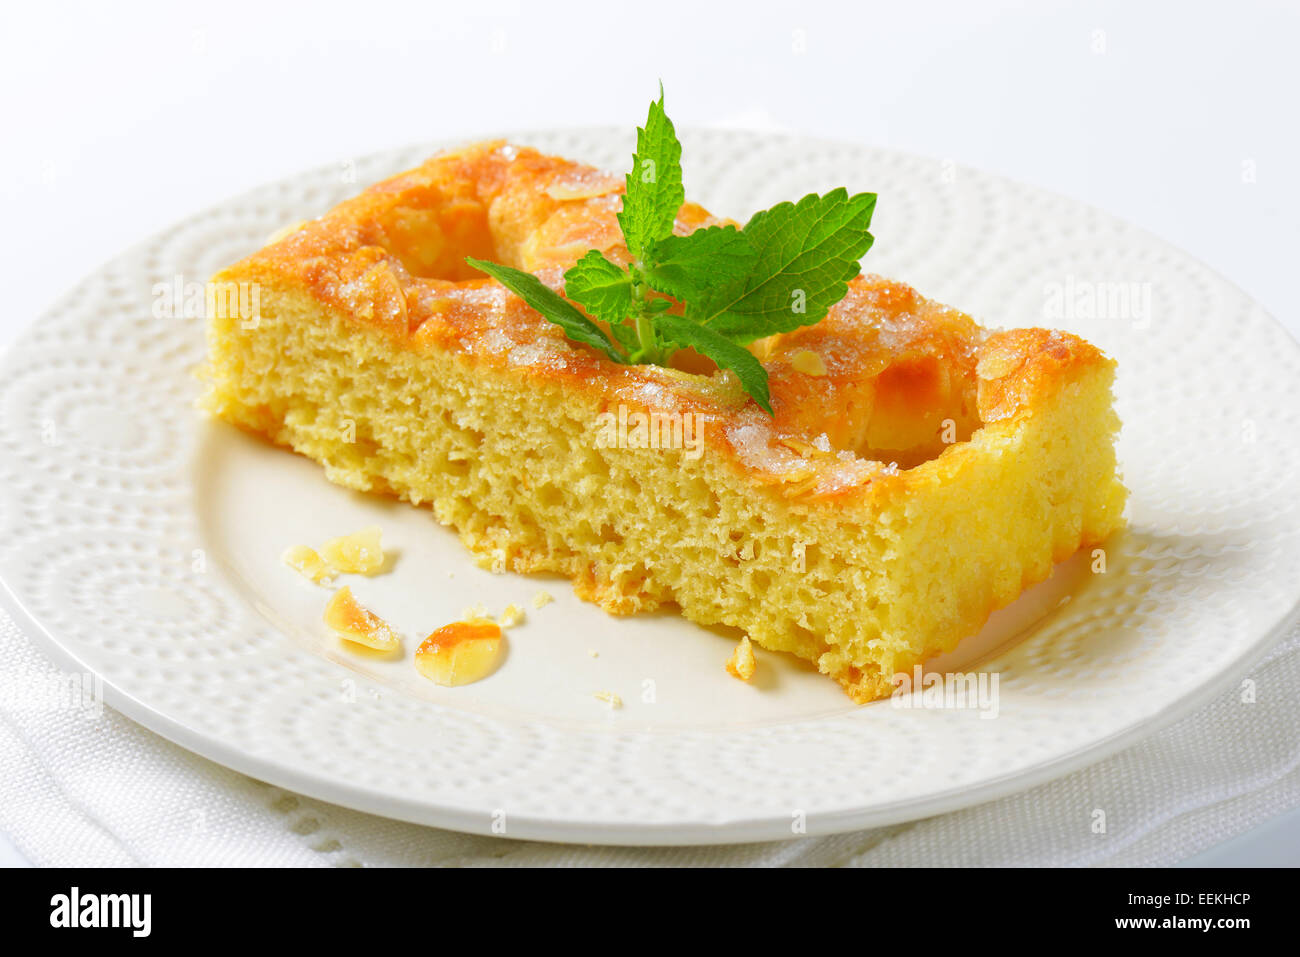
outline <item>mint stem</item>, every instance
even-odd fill
[[[645,313],[639,313],[635,320],[635,327],[638,340],[641,347],[633,358],[633,362],[646,362],[654,364],[662,364],[661,350],[649,315]]]
[[[635,262],[628,268],[632,278],[632,296],[636,313],[634,322],[638,342],[640,347],[630,359],[633,364],[646,363],[663,365],[664,355],[654,328],[652,317],[648,309],[650,287],[642,279],[640,262]]]

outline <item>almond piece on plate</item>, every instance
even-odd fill
[[[335,569],[341,572],[372,575],[382,570],[385,558],[381,545],[381,529],[377,526],[370,526],[352,534],[339,537],[328,541],[321,549],[322,557]]]
[[[622,698],[615,693],[607,690],[603,690],[594,693],[594,698],[605,703],[611,710],[621,709],[623,705]]]
[[[400,638],[386,622],[360,604],[352,594],[349,587],[344,586],[335,593],[326,608],[324,615],[324,622],[342,638],[381,651],[395,651],[400,645]]]
[[[282,562],[299,572],[302,576],[315,583],[327,582],[333,579],[336,571],[313,549],[304,545],[296,545],[288,548],[282,555]]]
[[[475,682],[491,674],[498,664],[502,640],[502,630],[498,624],[486,618],[473,618],[446,625],[430,634],[415,652],[415,663],[420,674],[440,685],[451,687]]]

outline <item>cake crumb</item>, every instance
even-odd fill
[[[335,576],[335,570],[313,549],[304,545],[295,545],[288,548],[282,555],[282,561],[313,583],[325,583],[331,581]]]
[[[507,605],[500,617],[498,619],[498,624],[504,627],[513,627],[520,624],[524,621],[525,615],[524,610],[517,605],[512,603]]]
[[[616,710],[621,708],[623,703],[620,696],[610,691],[599,691],[594,694],[595,699],[605,702],[611,710]]]
[[[756,670],[756,660],[749,637],[745,636],[736,647],[726,664],[726,669],[729,674],[743,681],[747,682],[751,680]]]
[[[539,609],[554,601],[553,596],[548,592],[544,590],[539,590],[534,595],[532,599],[532,605],[535,609]]]
[[[462,620],[490,619],[493,617],[482,603],[477,603],[462,609],[461,616]]]

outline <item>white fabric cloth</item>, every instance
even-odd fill
[[[1193,715],[1100,764],[1012,797],[927,820],[839,836],[763,844],[685,848],[612,848],[554,845],[470,836],[385,819],[323,803],[261,783],[187,752],[106,707],[97,719],[73,709],[38,708],[23,695],[0,695],[0,829],[26,858],[37,865],[91,866],[136,865],[213,866],[566,865],[1171,865],[1300,805],[1300,632],[1299,628],[1278,643],[1253,671],[1254,702],[1243,701],[1242,688],[1233,688]],[[0,675],[9,689],[43,675],[57,682],[56,668],[0,610]],[[1095,811],[1105,811],[1105,833],[1094,832]]]

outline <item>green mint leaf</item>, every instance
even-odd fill
[[[711,359],[721,368],[729,369],[736,374],[745,390],[770,416],[774,413],[771,406],[767,372],[755,356],[729,339],[707,327],[699,325],[684,317],[669,313],[656,317],[656,327],[665,339],[680,347],[689,346]]]
[[[742,343],[818,322],[847,292],[847,282],[860,273],[859,261],[874,241],[868,230],[877,197],[872,193],[849,195],[842,187],[822,196],[810,194],[796,203],[782,203],[752,217],[742,231],[754,249],[757,260],[745,279],[711,289],[695,302],[688,302],[688,315],[721,334]]]
[[[612,326],[620,324],[634,314],[635,308],[631,276],[628,271],[607,259],[600,251],[592,249],[565,273],[565,295],[580,304],[591,317],[608,323]]]
[[[645,127],[639,128],[633,168],[626,176],[626,191],[618,218],[628,248],[633,257],[639,261],[645,258],[652,243],[671,234],[677,214],[685,200],[680,161],[681,147],[671,122],[664,111],[662,87],[660,99],[651,104]]]
[[[624,363],[626,359],[599,326],[568,301],[531,274],[503,265],[466,257],[466,263],[487,274],[512,291],[546,319],[560,326],[569,338],[597,349],[615,362]]]
[[[735,226],[715,227],[697,230],[685,236],[670,235],[655,242],[649,250],[648,262],[641,268],[641,274],[647,284],[656,290],[684,301],[693,300],[712,288],[734,284],[744,279],[754,267],[757,255],[750,241]]]

